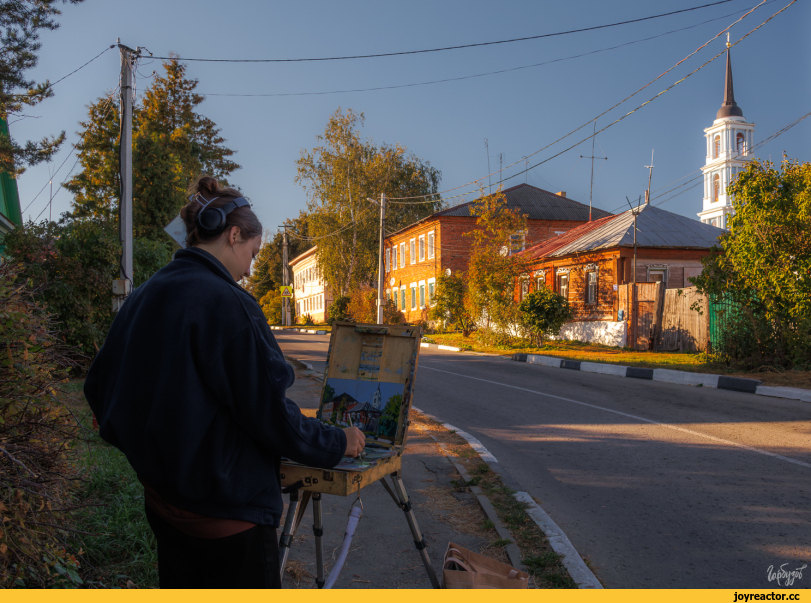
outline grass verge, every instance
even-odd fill
[[[145,517],[143,489],[123,453],[103,441],[92,427],[92,414],[81,392],[81,381],[69,383],[65,402],[86,428],[82,430],[81,442],[76,443],[80,451],[80,469],[84,480],[76,495],[88,505],[76,515],[75,529],[85,532],[79,543],[84,551],[85,572],[89,583],[100,587],[153,588],[158,586],[157,555],[156,541]]]
[[[545,355],[575,360],[643,367],[727,375],[761,380],[764,385],[790,387],[811,389],[811,371],[784,370],[765,366],[753,371],[742,371],[728,366],[722,362],[713,361],[702,353],[678,352],[662,352],[640,351],[597,344],[572,341],[552,341],[540,348],[517,342],[513,344],[496,346],[482,344],[478,341],[475,332],[466,338],[460,333],[432,334],[427,337],[433,343],[457,347],[471,351],[501,355],[509,355],[520,353]]]
[[[440,452],[452,455],[454,461],[463,466],[472,479],[468,482],[461,480],[456,484],[459,491],[469,491],[470,486],[479,486],[485,493],[515,541],[521,553],[523,562],[538,588],[577,588],[576,584],[569,575],[562,563],[561,558],[551,547],[546,536],[526,512],[526,505],[513,498],[514,491],[507,487],[461,436],[447,429],[439,423],[413,410],[411,425],[433,436],[440,446]]]

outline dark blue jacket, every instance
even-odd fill
[[[123,451],[139,476],[174,506],[207,516],[236,519],[277,527],[282,511],[279,468],[281,456],[312,466],[329,468],[338,463],[347,443],[343,431],[303,416],[296,404],[286,398],[285,391],[294,383],[294,370],[287,364],[255,299],[239,286],[218,259],[203,250],[191,248],[176,252],[175,259],[130,295],[114,320],[106,340],[91,367],[84,385],[85,395],[98,420],[101,437]]]

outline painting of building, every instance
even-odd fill
[[[400,417],[404,391],[404,384],[348,379],[329,378],[325,384],[318,416],[320,420],[341,427],[355,426],[370,437],[393,441],[396,434],[397,426]]]

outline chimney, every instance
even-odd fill
[[[566,196],[566,191],[559,191],[556,193],[555,194],[565,198]]]

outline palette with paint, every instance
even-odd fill
[[[340,427],[356,426],[366,435],[366,449],[360,458],[344,457],[339,465],[330,470],[308,467],[285,460],[281,469],[283,486],[294,484],[301,480],[305,489],[318,492],[346,495],[400,469],[402,453],[406,443],[413,389],[422,333],[420,327],[376,325],[335,322],[332,328],[323,388],[317,416],[320,421]]]

